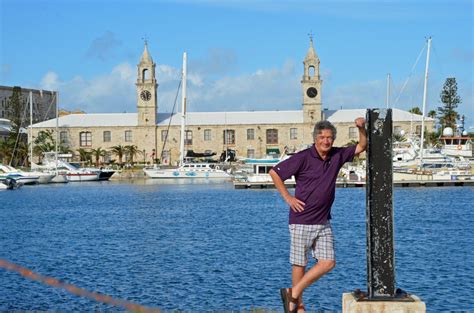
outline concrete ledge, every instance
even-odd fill
[[[414,295],[410,295],[415,301],[413,302],[399,301],[356,301],[356,299],[352,293],[344,293],[342,299],[342,312],[345,313],[426,313],[426,307],[425,303],[421,301],[418,297]]]

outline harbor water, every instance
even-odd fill
[[[230,182],[206,182],[199,184],[185,184],[174,181],[161,183],[151,180],[140,180],[135,182],[98,182],[55,185],[25,186],[17,190],[0,192],[0,258],[85,289],[165,311],[198,312],[240,311],[254,309],[282,311],[278,288],[290,286],[291,270],[288,259],[289,242],[287,222],[288,208],[276,190],[235,190]],[[428,312],[457,312],[474,311],[474,187],[394,188],[396,286],[421,298],[426,304]],[[338,188],[333,209],[333,228],[335,232],[337,265],[334,270],[306,290],[304,300],[308,311],[325,312],[341,312],[342,294],[358,288],[366,290],[365,188]],[[0,268],[0,311],[123,311],[123,309],[71,294],[64,290],[27,279],[17,273]]]

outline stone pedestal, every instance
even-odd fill
[[[426,307],[425,303],[421,301],[417,296],[411,295],[414,301],[413,302],[403,301],[356,301],[356,299],[352,293],[344,293],[342,299],[342,312],[345,313],[426,313]]]

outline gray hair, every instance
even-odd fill
[[[316,139],[317,135],[321,133],[322,130],[331,130],[333,139],[334,140],[336,139],[337,131],[333,124],[326,120],[321,120],[315,124],[313,134],[313,138]]]

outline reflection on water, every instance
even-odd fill
[[[41,274],[58,278],[83,288],[149,306],[164,309],[179,309],[185,312],[263,308],[281,311],[278,289],[291,283],[288,259],[287,207],[275,190],[234,190],[232,183],[213,180],[198,183],[179,180],[165,181],[148,179],[129,182],[96,182],[60,185],[26,186],[13,192],[1,192],[0,225],[0,257],[29,268]],[[431,312],[474,309],[471,292],[474,281],[474,237],[472,233],[474,214],[472,210],[474,188],[470,187],[394,189],[397,286],[421,297]],[[365,228],[365,189],[338,189],[333,211],[333,225],[336,237],[336,252],[338,264],[337,268],[307,290],[305,300],[307,309],[341,310],[341,294],[357,288],[366,289]],[[111,310],[115,308],[71,295],[64,291],[27,280],[16,274],[0,270],[0,310],[50,310],[73,311]]]

